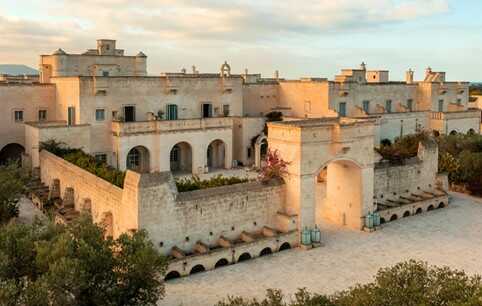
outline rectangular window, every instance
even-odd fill
[[[177,105],[173,104],[167,104],[166,107],[166,119],[169,120],[177,120],[178,118],[178,109]]]
[[[95,153],[95,158],[97,162],[106,163],[107,163],[107,154],[101,153],[97,153],[96,155]]]
[[[127,122],[133,122],[136,120],[135,111],[135,106],[125,106],[124,109],[124,121]]]
[[[23,117],[23,111],[19,110],[18,111],[14,111],[14,118],[15,122],[23,122],[24,118]]]
[[[95,114],[96,121],[104,121],[105,119],[105,110],[103,109],[96,109]]]
[[[339,112],[338,110],[339,116],[344,117],[346,117],[346,102],[340,102],[339,105]]]
[[[230,115],[230,105],[228,104],[224,104],[223,107],[223,115],[226,117]]]
[[[47,110],[39,110],[38,113],[38,119],[39,121],[43,121],[47,120]]]
[[[203,103],[202,106],[202,118],[208,118],[212,117],[212,104],[210,103]]]
[[[368,114],[369,112],[370,101],[366,100],[364,101],[363,102],[363,111]]]
[[[408,99],[407,101],[407,105],[406,105],[408,110],[411,111],[413,111],[413,101],[412,99]]]
[[[104,77],[108,77],[109,76],[109,72],[107,71],[102,71],[103,78]]]
[[[75,123],[75,107],[68,107],[68,123],[69,127],[70,125],[74,125]]]
[[[443,112],[444,110],[444,100],[442,99],[441,98],[438,102],[438,112]]]
[[[392,111],[392,100],[386,100],[385,105],[385,109],[387,113],[391,113]]]

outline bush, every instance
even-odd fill
[[[273,179],[283,179],[288,173],[287,168],[290,163],[283,160],[279,155],[279,151],[275,150],[273,151],[269,149],[266,155],[266,161],[260,170],[259,178],[261,182],[267,182]]]
[[[389,161],[393,164],[403,164],[404,161],[410,158],[417,156],[418,150],[418,146],[420,142],[425,140],[429,137],[427,133],[423,132],[421,133],[404,136],[404,137],[395,139],[394,143],[392,145],[388,139],[384,139],[381,143],[380,147],[375,149],[384,159]]]
[[[217,306],[375,306],[398,305],[410,306],[471,305],[482,305],[482,284],[480,276],[467,276],[464,271],[454,270],[447,267],[434,267],[418,261],[411,260],[388,268],[383,268],[378,271],[373,282],[362,285],[357,285],[344,291],[338,292],[330,296],[311,294],[304,289],[299,290],[294,299],[288,303],[280,291],[276,290],[268,290],[267,297],[261,301],[254,299],[249,300],[241,297],[228,297],[228,299],[217,304]]]
[[[7,223],[10,219],[18,216],[19,212],[18,203],[22,193],[26,191],[26,183],[28,179],[28,176],[21,167],[20,169],[15,161],[11,163],[0,167],[0,224]]]
[[[161,256],[149,240],[145,231],[141,231],[130,234],[122,234],[118,239],[104,238],[104,230],[92,222],[89,216],[83,215],[68,225],[35,223],[31,225],[11,224],[3,227],[0,232],[0,305],[23,305],[27,306],[48,305],[156,305],[159,299],[164,296],[164,287],[162,277],[167,265],[165,257]]]
[[[115,185],[121,188],[123,188],[125,173],[124,171],[120,171],[110,166],[104,162],[97,161],[94,157],[84,152],[80,149],[66,147],[64,143],[58,142],[54,140],[50,140],[41,143],[40,148],[48,151],[83,169]]]
[[[190,178],[181,178],[175,180],[177,188],[179,192],[184,192],[203,189],[211,188],[242,183],[248,182],[248,178],[229,177],[225,177],[221,175],[216,176],[206,180],[202,180],[198,177],[194,176]]]

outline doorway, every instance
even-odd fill
[[[210,103],[203,103],[202,106],[202,118],[208,118],[212,117],[212,104]]]
[[[135,106],[125,106],[124,109],[124,121],[127,122],[134,122],[135,120]]]

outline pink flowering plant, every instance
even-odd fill
[[[267,182],[275,178],[281,179],[288,174],[287,168],[290,163],[285,161],[281,158],[278,150],[274,150],[268,149],[266,156],[265,162],[262,166],[260,170],[259,178],[261,182]]]

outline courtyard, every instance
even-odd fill
[[[327,225],[322,228],[324,246],[310,251],[290,250],[260,258],[175,280],[166,283],[166,297],[158,305],[188,305],[211,306],[228,295],[240,295],[248,297],[262,297],[268,288],[282,289],[285,294],[292,294],[299,288],[305,287],[310,291],[328,293],[344,289],[355,284],[370,281],[379,268],[389,266],[401,261],[412,259],[422,260],[434,265],[445,265],[471,273],[482,274],[482,200],[457,193],[451,193],[451,204],[445,208],[391,222],[383,226],[380,230],[370,233],[347,230]]]

